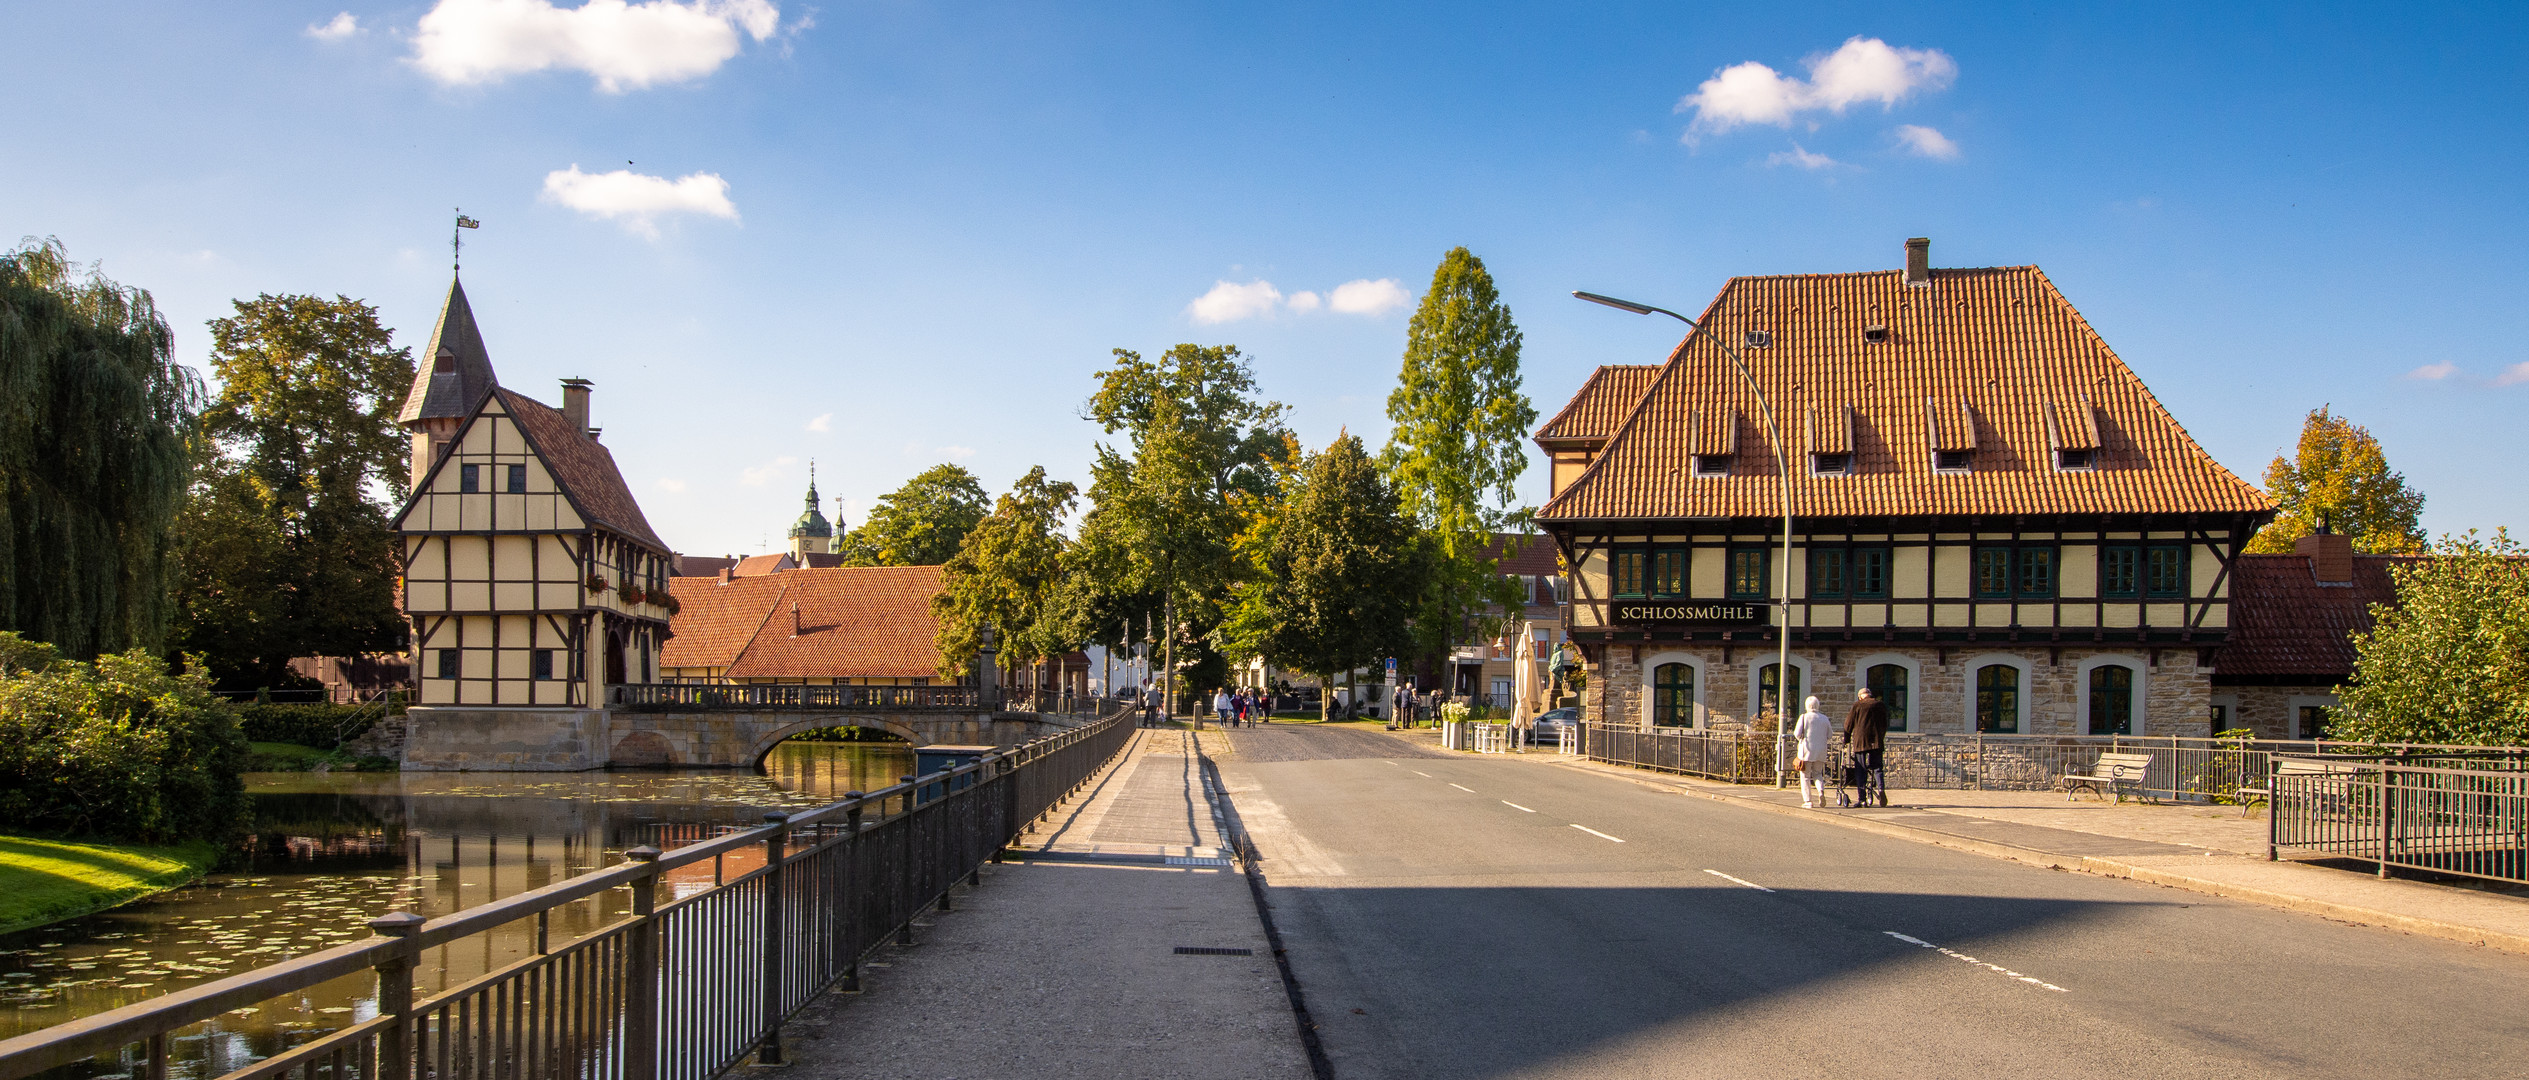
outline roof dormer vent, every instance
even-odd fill
[[[1864,336],[1866,343],[1877,344],[1885,343],[1889,337],[1889,329],[1884,325],[1874,324],[1865,328]]]

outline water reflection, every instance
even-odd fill
[[[233,865],[189,888],[97,915],[0,939],[0,1039],[24,1033],[368,935],[366,920],[397,909],[435,917],[529,890],[620,860],[622,850],[645,843],[667,848],[759,822],[764,811],[821,806],[848,790],[881,788],[911,770],[913,754],[905,744],[786,743],[775,748],[764,773],[692,772],[549,774],[252,774],[248,779],[256,823]],[[214,1076],[374,1015],[374,979],[364,975],[341,979],[223,1017],[175,1041],[181,1076]],[[430,951],[417,971],[417,993],[431,994],[534,952],[537,927],[532,919]],[[555,946],[622,916],[630,897],[619,890],[552,911],[547,931]],[[709,886],[708,867],[696,868],[673,884],[678,894]],[[63,1076],[122,1070],[103,1061]],[[729,875],[760,864],[732,859]]]

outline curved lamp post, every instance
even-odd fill
[[[1778,467],[1782,497],[1783,535],[1777,596],[1779,642],[1777,688],[1776,787],[1783,787],[1785,754],[1791,708],[1789,678],[1793,671],[1788,662],[1788,640],[1791,627],[1789,577],[1793,552],[1791,474],[1786,445],[1765,395],[1742,358],[1727,342],[1715,339],[1756,396]],[[1667,309],[1582,291],[1573,291],[1573,297],[1639,315],[1656,314],[1667,315],[1700,332],[1700,326],[1693,320]]]

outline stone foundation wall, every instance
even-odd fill
[[[612,743],[607,711],[588,709],[495,709],[416,705],[407,711],[402,768],[415,771],[583,771],[607,766]]]
[[[2213,695],[2226,698],[2235,705],[2229,726],[2250,728],[2259,738],[2296,739],[2307,737],[2299,728],[2298,706],[2310,704],[2332,704],[2337,701],[2332,685],[2226,686],[2214,688]]]
[[[413,707],[407,714],[400,757],[404,769],[416,771],[582,771],[603,768],[699,767],[704,768],[754,768],[773,744],[802,731],[841,725],[887,730],[917,745],[1013,745],[1066,726],[1028,713],[961,714],[816,715],[797,712],[642,712],[596,709],[494,709],[448,706]]]

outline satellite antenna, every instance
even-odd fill
[[[480,229],[480,222],[463,214],[461,208],[458,207],[452,232],[452,266],[461,270],[461,256],[462,232],[457,230]]]

